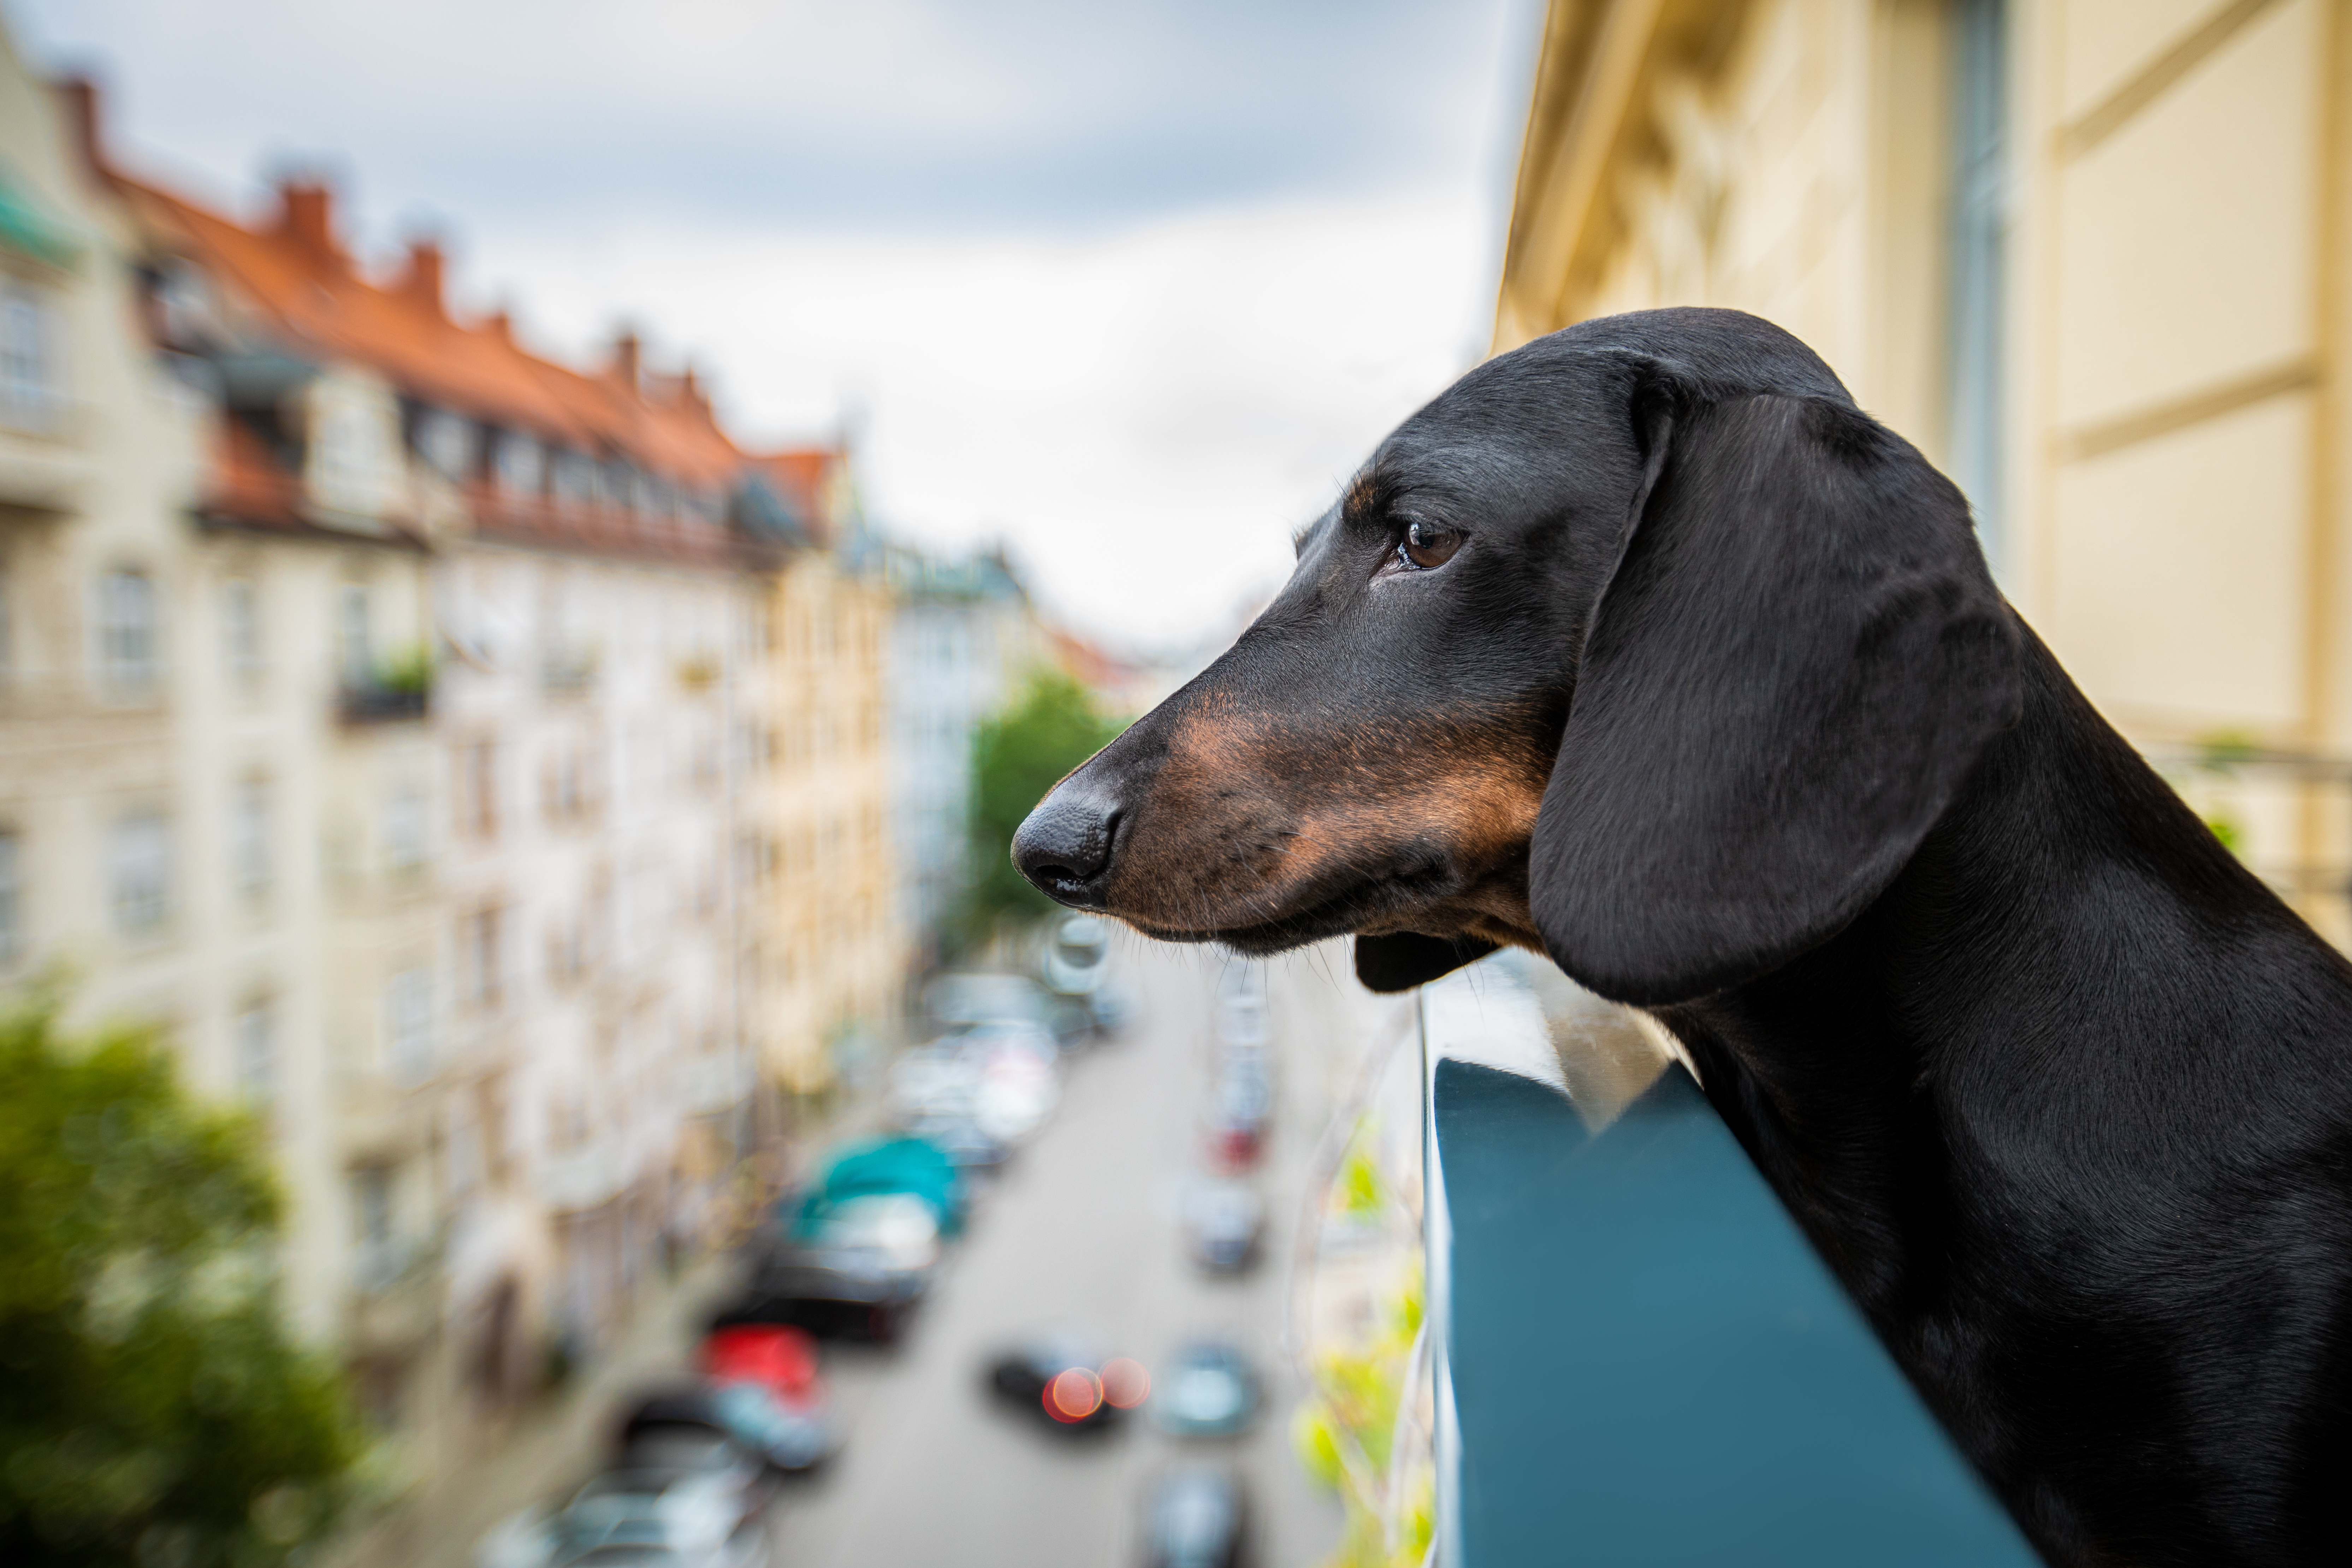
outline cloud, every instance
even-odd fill
[[[477,271],[532,279],[533,326],[555,342],[586,342],[605,328],[612,299],[662,299],[659,342],[724,345],[723,400],[747,431],[770,435],[824,426],[846,400],[871,410],[861,458],[870,506],[897,530],[950,546],[1009,537],[1050,603],[1081,625],[1128,641],[1179,639],[1219,622],[1241,597],[1287,574],[1290,530],[1318,512],[1381,436],[1470,363],[1485,325],[1488,211],[1474,195],[1459,194],[1347,204],[1294,204],[1177,217],[1106,236],[1074,238],[744,237],[656,230],[619,237],[589,251],[516,248],[478,258]]]
[[[95,65],[108,82],[113,139],[136,165],[257,211],[269,162],[323,162],[342,175],[349,230],[377,255],[422,214],[453,243],[459,300],[510,306],[545,348],[583,361],[624,317],[714,373],[725,410],[751,440],[824,431],[849,405],[868,416],[861,467],[872,508],[889,527],[948,545],[1005,537],[1051,604],[1080,626],[1124,641],[1197,636],[1287,573],[1289,529],[1317,512],[1383,432],[1467,364],[1485,333],[1518,68],[1539,20],[1534,0],[1211,0],[1137,6],[1103,0],[860,0],[853,5],[750,0],[408,0],[398,5],[320,5],[314,0],[1,0],[36,62]]]
[[[429,0],[366,6],[278,0],[191,5],[181,0],[14,0],[14,10],[50,59],[89,55],[111,62],[128,90],[121,111],[129,135],[231,181],[247,177],[255,150],[347,159],[384,211],[426,209],[638,223],[730,212],[745,226],[999,231],[1121,223],[1181,207],[1369,193],[1454,179],[1484,137],[1502,0],[1433,6],[1416,0],[1123,5],[1105,0],[863,0],[853,5],[743,0],[580,0],[562,5]]]

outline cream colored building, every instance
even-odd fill
[[[840,548],[861,525],[845,451],[813,447],[763,458],[759,468],[809,543],[774,577],[766,664],[774,696],[771,788],[763,802],[761,1000],[754,1012],[755,1050],[764,1081],[788,1096],[809,1096],[832,1089],[845,1060],[882,1044],[900,1014],[909,942],[896,900],[886,654],[892,604],[887,584],[845,568]]]
[[[2240,836],[2242,853],[2341,941],[2350,933],[2341,896],[2351,824],[2341,763],[2352,749],[2352,524],[2344,477],[2352,296],[2345,238],[2352,172],[2352,5],[2325,0],[1552,0],[1517,179],[1496,323],[1497,350],[1589,316],[1669,302],[1738,307],[1778,321],[1820,351],[1866,408],[1908,437],[1968,490],[2003,588],[2110,720],[2175,770],[2186,793]],[[2243,763],[2220,772],[2183,764],[2199,749]]]
[[[368,1217],[398,1195],[352,1190],[338,1134],[336,1064],[366,1030],[398,964],[422,963],[432,941],[422,836],[431,815],[434,767],[416,711],[370,704],[380,655],[422,643],[427,603],[425,553],[415,540],[373,531],[245,529],[210,509],[212,395],[152,353],[134,285],[139,230],[83,157],[84,98],[31,85],[12,58],[0,69],[0,132],[20,210],[53,215],[66,244],[49,258],[11,253],[6,312],[20,334],[6,360],[11,429],[1,438],[7,676],[0,722],[0,831],[5,833],[6,980],[22,981],[62,966],[75,1021],[128,1018],[162,1025],[198,1090],[248,1101],[264,1120],[289,1199],[284,1299],[295,1327],[313,1341],[366,1346],[387,1321],[350,1298],[353,1275],[390,1277],[391,1258],[365,1251]]]
[[[199,973],[239,1020],[264,1005],[301,1115],[286,1117],[303,1321],[341,1352],[398,1476],[428,1516],[540,1385],[552,1359],[593,1357],[637,1310],[667,1260],[706,1231],[715,1194],[751,1135],[746,857],[771,786],[773,692],[764,629],[786,542],[739,528],[732,496],[742,464],[694,376],[655,372],[627,334],[592,374],[529,354],[503,319],[464,323],[444,307],[438,248],[421,242],[385,277],[346,249],[324,184],[289,179],[267,220],[240,223],[92,157],[134,237],[143,294],[118,310],[199,393],[202,461],[176,524],[194,552],[172,602],[192,647],[173,720],[205,765],[184,771],[194,814],[231,823],[228,866],[201,865],[205,940],[249,946]],[[237,867],[249,819],[265,822],[273,870],[256,897]]]

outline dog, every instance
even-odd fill
[[[2352,967],[2240,864],[2090,703],[1993,585],[1961,494],[1908,444],[1862,413],[1829,368],[1791,335],[1738,311],[1664,309],[1591,321],[1480,364],[1393,432],[1297,544],[1292,579],[1228,652],[1052,790],[1013,841],[1017,867],[1050,897],[1162,938],[1263,954],[1352,933],[1358,974],[1376,991],[1407,990],[1507,943],[1545,954],[1586,988],[1653,1015],[1685,1046],[1706,1094],[1917,1387],[2047,1560],[2060,1565],[2352,1562]]]

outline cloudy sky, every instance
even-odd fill
[[[18,45],[38,67],[97,74],[119,157],[251,216],[265,212],[273,171],[324,167],[341,181],[348,235],[362,255],[389,256],[411,231],[438,232],[455,251],[460,304],[511,304],[532,342],[561,357],[589,359],[623,319],[711,372],[740,437],[755,444],[856,427],[868,509],[892,531],[950,550],[1003,538],[1055,614],[1110,640],[1173,646],[1211,632],[1287,571],[1289,530],[1317,511],[1379,435],[1476,358],[1491,310],[1493,269],[1539,8],[1534,0],[865,0],[820,5],[784,0],[404,0],[396,5],[270,0],[4,0]]]

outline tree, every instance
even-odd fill
[[[249,1117],[196,1104],[179,1084],[171,1058],[147,1032],[120,1028],[84,1041],[59,1037],[53,1000],[41,998],[0,1020],[0,1560],[11,1564],[267,1568],[331,1526],[359,1445],[338,1374],[289,1340],[274,1308],[272,1254],[281,1205]]]
[[[1088,689],[1064,672],[1047,669],[1035,672],[1005,708],[979,726],[974,734],[969,843],[974,868],[962,922],[967,936],[978,940],[1006,917],[1043,915],[1055,907],[1020,875],[1010,860],[1011,839],[1023,819],[1061,779],[1114,738],[1124,726],[1103,714]]]

